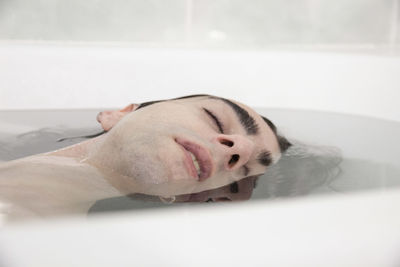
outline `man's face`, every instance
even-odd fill
[[[196,97],[184,99],[167,101],[154,104],[137,110],[126,115],[106,136],[103,143],[92,156],[92,162],[119,180],[118,184],[124,184],[124,191],[129,191],[166,197],[199,192],[224,186],[245,177],[258,175],[264,173],[268,165],[279,158],[280,154],[276,136],[270,128],[256,112],[242,104],[212,97]]]

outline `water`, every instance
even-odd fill
[[[352,192],[364,190],[379,190],[383,192],[388,188],[400,186],[400,163],[397,157],[400,146],[398,139],[400,135],[400,123],[367,117],[311,111],[275,109],[257,109],[257,111],[274,121],[282,132],[295,144],[281,160],[259,179],[251,200],[309,196],[319,194],[348,194]],[[60,138],[91,135],[102,131],[96,120],[97,110],[48,110],[46,111],[0,111],[0,161],[6,161],[53,150],[85,140],[85,138],[74,138],[58,142]],[[96,212],[159,207],[169,207],[177,205],[197,205],[188,203],[182,204],[168,205],[159,201],[157,197],[137,195],[136,196],[107,199],[99,201],[91,208],[90,212]]]

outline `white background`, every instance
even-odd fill
[[[112,45],[19,44],[2,43],[0,47],[0,109],[59,109],[106,108],[123,107],[129,103],[168,98],[192,94],[205,93],[236,99],[254,107],[278,107],[296,109],[324,110],[345,113],[361,114],[375,117],[400,120],[400,109],[398,104],[400,97],[400,57],[386,55],[328,52],[246,51],[190,50],[185,49],[135,48]]]

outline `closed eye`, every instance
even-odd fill
[[[217,126],[220,132],[221,133],[223,134],[224,133],[223,129],[223,125],[220,120],[219,120],[217,116],[216,116],[209,110],[205,108],[202,109],[207,113],[207,115],[211,117]]]

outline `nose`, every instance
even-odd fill
[[[222,150],[223,156],[224,166],[226,170],[232,171],[236,170],[240,168],[248,162],[251,156],[254,149],[254,144],[251,140],[244,136],[240,135],[226,135],[220,134],[222,135],[218,135],[217,140],[218,147]]]

